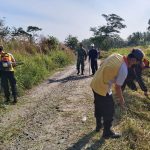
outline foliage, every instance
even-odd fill
[[[94,33],[94,35],[111,36],[109,35],[116,33],[120,33],[120,32],[119,30],[126,27],[126,25],[121,22],[125,20],[123,19],[117,15],[116,14],[112,14],[106,15],[107,14],[102,14],[102,15],[105,19],[107,23],[107,25],[104,25],[97,28],[93,27],[95,28],[91,28],[91,31],[95,32]]]
[[[90,29],[94,34],[94,38],[93,36],[92,40],[96,46],[102,49],[107,50],[112,47],[114,47],[114,45],[118,47],[122,46],[124,45],[122,45],[124,41],[118,36],[120,35],[116,35],[116,33],[120,33],[120,31],[118,31],[126,27],[126,25],[122,23],[125,20],[123,19],[117,15],[116,14],[112,14],[106,15],[107,14],[102,14],[102,15],[105,19],[107,23],[106,25],[100,26],[98,28],[96,27]]]
[[[150,18],[148,21],[148,25],[149,25],[147,29],[150,31]]]
[[[21,61],[25,63],[24,64],[16,67],[15,70],[15,75],[17,79],[17,84],[19,92],[19,95],[23,93],[26,89],[29,89],[36,85],[44,79],[51,73],[55,71],[56,69],[61,68],[67,65],[73,61],[74,60],[74,56],[72,52],[68,49],[64,48],[62,51],[60,47],[59,46],[59,42],[56,38],[52,37],[49,37],[48,41],[50,41],[48,47],[47,44],[42,47],[40,47],[40,43],[31,43],[25,40],[26,41],[21,41],[13,39],[6,41],[3,42],[4,47],[4,51],[12,53],[17,61]],[[45,54],[45,47],[43,47],[47,45],[47,51]]]
[[[42,52],[44,52],[46,54],[50,53],[52,51],[57,50],[59,46],[59,42],[58,39],[52,36],[48,36],[48,38],[45,37],[41,38],[40,43],[39,41],[40,48],[41,46]]]
[[[132,34],[128,36],[128,46],[132,46],[145,45],[149,45],[150,43],[150,32],[142,32],[144,33],[140,32],[136,32],[132,33]]]
[[[72,37],[74,36],[70,35],[65,39],[65,43],[64,41],[65,45],[74,50],[77,48],[78,44],[79,41],[78,41],[77,37]]]
[[[51,57],[52,61],[56,63],[59,67],[63,67],[69,63],[70,61],[70,60],[67,56],[63,51],[58,51],[54,53],[52,53]]]
[[[38,31],[41,31],[42,29],[38,27],[34,26],[28,26],[27,29],[27,33],[32,33],[29,35],[33,34],[32,35],[31,37],[30,35],[30,42],[33,42],[34,41],[36,36],[39,36],[35,33]]]
[[[33,87],[33,85],[35,85],[42,81],[45,77],[49,75],[49,73],[53,71],[58,68],[63,67],[70,63],[72,59],[67,57],[69,57],[65,51],[56,51],[49,55],[42,55],[37,53],[35,56],[29,55],[24,55],[16,53],[14,53],[14,55],[17,61],[22,61],[25,63],[21,66],[16,67],[16,73],[17,83],[19,87],[20,90],[27,89],[29,89]]]
[[[10,31],[9,27],[5,26],[5,22],[4,18],[2,19],[0,19],[0,39],[5,39],[3,38],[7,37],[10,32]]]

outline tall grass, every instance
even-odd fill
[[[17,81],[18,93],[20,94],[18,95],[23,94],[26,89],[30,89],[35,85],[36,85],[46,78],[49,75],[57,69],[60,68],[64,67],[74,61],[74,55],[71,51],[67,50],[54,50],[50,52],[47,54],[43,53],[42,51],[37,45],[28,43],[22,43],[17,41],[13,41],[6,44],[4,47],[6,51],[12,53],[16,60],[16,61],[20,61],[24,63],[25,64],[16,67],[15,70],[15,74]]]
[[[33,56],[33,55],[26,56],[17,54],[15,56],[17,60],[21,60],[25,63],[21,66],[16,67],[16,74],[17,82],[19,86],[19,88],[25,89],[29,89],[33,87],[33,85],[35,85],[39,83],[41,81],[48,75],[53,71],[57,69],[57,68],[64,67],[70,63],[71,63],[71,58],[68,57],[65,52],[61,51],[58,51],[54,52],[50,55],[45,55],[37,54]]]

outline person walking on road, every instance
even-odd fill
[[[118,138],[122,135],[115,133],[115,132],[111,130],[113,120],[114,110],[114,103],[112,95],[112,89],[111,91],[112,84],[115,84],[115,88],[119,103],[122,108],[125,108],[125,103],[124,98],[122,94],[121,86],[122,86],[127,76],[128,72],[128,68],[142,60],[143,56],[144,58],[144,53],[139,49],[137,49],[133,51],[127,56],[123,56],[119,54],[113,54],[104,60],[100,67],[95,74],[92,80],[90,85],[93,91],[94,96],[95,114],[96,121],[97,125],[96,126],[96,130],[99,131],[102,126],[101,122],[101,118],[103,118],[103,127],[104,125],[103,133],[102,137],[106,139],[109,138]]]
[[[4,52],[3,50],[3,46],[0,46],[0,62],[1,78],[1,85],[4,91],[5,101],[7,104],[10,100],[10,96],[9,85],[10,83],[13,99],[13,100],[14,105],[17,101],[17,93],[16,80],[14,74],[14,68],[16,64],[16,62],[12,54]]]
[[[80,42],[79,47],[77,50],[77,74],[78,76],[81,70],[81,75],[85,75],[84,74],[85,60],[87,59],[87,55],[86,51],[83,47],[82,42],[81,44]]]
[[[91,66],[92,71],[92,75],[94,75],[98,68],[98,65],[97,61],[98,57],[98,51],[94,48],[94,44],[91,44],[91,48],[89,52],[89,62]]]

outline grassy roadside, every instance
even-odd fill
[[[16,60],[16,61],[20,62],[20,61],[24,63],[23,65],[20,65],[15,68],[15,75],[17,82],[18,95],[20,96],[24,94],[26,92],[24,91],[30,90],[33,86],[37,85],[42,82],[45,78],[49,76],[59,69],[63,68],[68,65],[73,63],[75,59],[73,52],[68,50],[55,50],[47,54],[34,52],[36,53],[32,54],[31,54],[26,51],[12,51],[14,50],[10,51],[14,56]],[[1,90],[0,97],[0,114],[5,112],[9,110],[9,108],[6,109],[3,105],[4,98],[3,97],[3,93]]]

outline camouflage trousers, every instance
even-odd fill
[[[84,60],[82,60],[78,59],[77,62],[77,69],[79,73],[81,68],[82,73],[84,70],[84,65],[85,67]]]

